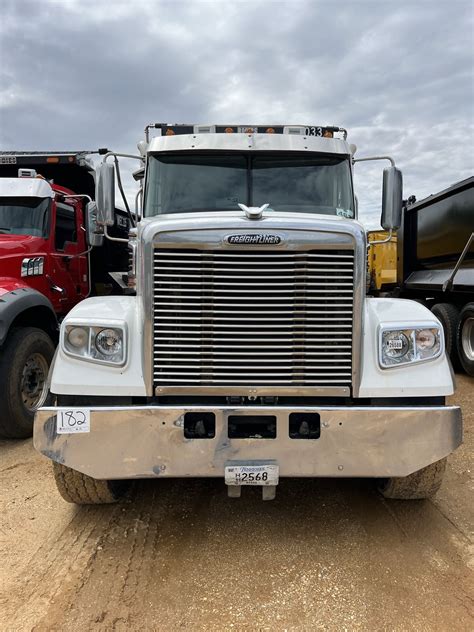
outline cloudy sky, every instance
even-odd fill
[[[91,149],[104,146],[134,154],[146,123],[157,122],[337,124],[349,129],[349,140],[358,146],[358,155],[392,154],[404,174],[404,196],[414,194],[420,199],[474,173],[474,2],[470,0],[407,1],[355,0],[229,1],[87,0],[0,0],[0,150],[46,150]],[[372,227],[378,226],[383,162],[357,165],[356,184],[362,218]],[[126,190],[132,195],[134,184],[129,179]]]

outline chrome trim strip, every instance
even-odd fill
[[[155,395],[159,396],[175,394],[176,395],[188,395],[243,396],[248,398],[263,396],[270,396],[275,397],[282,396],[282,391],[284,387],[284,395],[288,397],[301,397],[308,396],[309,392],[312,396],[325,397],[350,397],[350,386],[341,386],[333,387],[328,386],[318,387],[317,385],[305,386],[277,386],[270,384],[249,388],[232,386],[232,381],[230,381],[229,386],[214,386],[204,387],[191,384],[186,386],[175,386],[171,385],[161,386],[157,385],[155,388]]]
[[[21,265],[21,277],[36,276],[43,275],[44,271],[44,256],[39,256],[37,257],[28,257],[23,259]]]

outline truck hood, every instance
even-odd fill
[[[5,234],[0,232],[0,258],[21,254],[32,254],[36,253],[40,250],[44,250],[46,241],[45,238],[28,235]]]
[[[146,241],[152,241],[155,233],[181,232],[182,236],[187,232],[196,235],[200,232],[215,231],[223,236],[228,231],[240,231],[256,233],[266,233],[272,230],[298,232],[301,236],[306,233],[335,234],[348,234],[365,244],[366,236],[364,227],[356,220],[349,220],[339,216],[290,212],[278,212],[264,213],[262,218],[257,220],[248,219],[242,211],[229,211],[224,213],[210,212],[171,214],[146,218],[140,222],[138,236]]]
[[[5,291],[12,291],[29,284],[26,280],[21,278],[22,263],[25,258],[41,257],[46,262],[49,249],[48,241],[42,238],[28,235],[10,235],[0,234],[0,295]]]

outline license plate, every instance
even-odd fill
[[[257,464],[253,465],[230,465],[225,467],[225,484],[236,486],[248,485],[273,486],[278,484],[279,480],[279,466],[274,464]]]

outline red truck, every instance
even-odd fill
[[[32,434],[34,414],[38,407],[45,404],[49,396],[47,377],[57,341],[58,323],[72,307],[92,293],[117,293],[119,286],[107,272],[126,268],[127,248],[121,242],[104,241],[97,224],[92,231],[86,225],[94,221],[95,170],[87,155],[94,152],[47,153],[43,152],[0,152],[0,436],[7,438],[25,438]],[[128,232],[128,219],[122,212],[116,225],[109,230],[111,235],[126,236]]]

